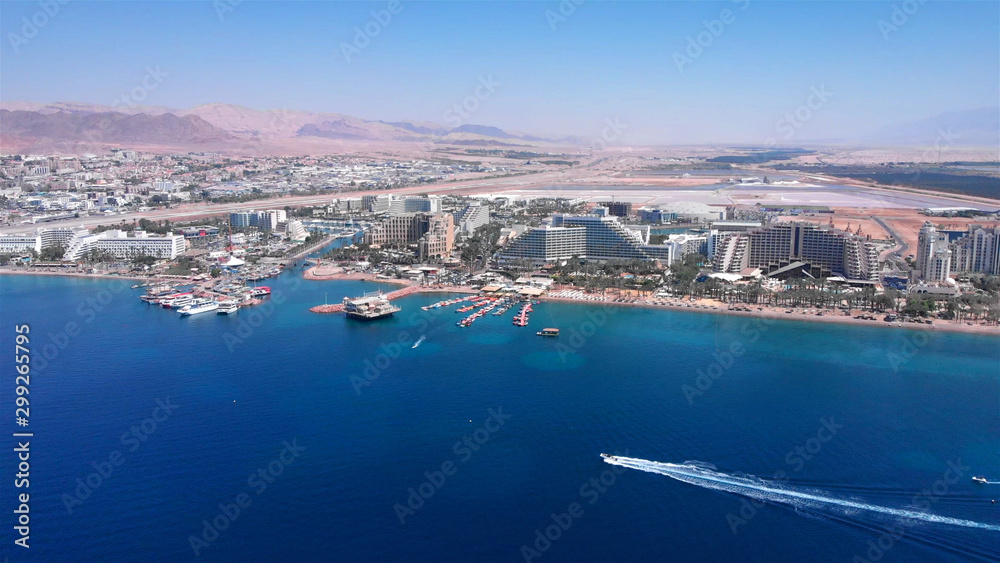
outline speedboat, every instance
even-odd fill
[[[971,481],[981,484],[987,484],[988,482],[985,476],[974,476]]]
[[[613,455],[605,453],[601,453],[600,455],[604,458],[612,460],[616,460],[616,459]]]

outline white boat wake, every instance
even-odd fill
[[[664,475],[689,484],[732,493],[768,502],[788,505],[794,508],[814,509],[819,508],[832,508],[842,512],[865,511],[901,518],[962,527],[994,531],[1000,531],[1000,526],[968,520],[937,515],[921,511],[887,507],[851,500],[834,497],[824,491],[791,486],[750,476],[731,475],[715,471],[713,467],[693,461],[683,464],[663,463],[627,457],[603,458],[607,463],[633,469]]]

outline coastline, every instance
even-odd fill
[[[633,301],[615,302],[613,297],[594,295],[595,299],[582,299],[544,295],[536,298],[541,301],[596,305],[608,305],[718,314],[755,318],[822,323],[830,323],[868,327],[950,332],[1000,337],[1000,325],[968,324],[938,320],[932,325],[912,323],[904,323],[900,326],[880,320],[873,321],[838,315],[839,310],[824,310],[824,315],[807,314],[801,309],[791,309],[793,313],[786,313],[787,307],[757,309],[749,305],[742,305],[754,309],[748,312],[728,309],[724,303],[703,299],[692,302],[642,297],[635,297]],[[382,280],[371,274],[355,272],[344,272],[343,268],[337,267],[326,269],[320,266],[313,266],[301,273],[304,279],[312,281],[369,281],[375,283],[397,285],[405,287],[414,285],[413,281],[394,278]],[[151,281],[158,278],[148,276],[93,274],[74,272],[53,272],[0,269],[0,276],[5,274],[108,279],[121,279]],[[474,294],[480,291],[467,286],[421,286],[412,292],[421,294],[442,293]],[[851,313],[871,314],[871,312],[858,310]]]
[[[780,311],[766,309],[762,311],[754,310],[749,312],[733,310],[721,307],[717,304],[703,300],[692,303],[692,307],[677,303],[657,304],[639,300],[635,302],[620,302],[596,300],[587,300],[558,297],[540,296],[538,300],[543,301],[597,305],[606,305],[660,309],[698,313],[705,313],[779,320],[841,324],[868,327],[950,332],[1000,337],[1000,326],[992,326],[979,324],[967,325],[938,320],[932,325],[912,323],[904,323],[900,326],[879,320],[875,321],[858,319],[848,316],[837,316],[833,314],[825,314],[821,317],[793,310],[790,314]]]
[[[149,281],[159,279],[154,276],[124,275],[100,274],[90,274],[79,272],[51,271],[32,271],[16,270],[0,268],[0,276],[5,275],[25,275],[55,277],[69,277],[86,278],[109,279],[119,279],[140,280]]]

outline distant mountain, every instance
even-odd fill
[[[988,146],[995,147],[1000,146],[1000,108],[981,108],[981,109],[943,113],[926,119],[908,122],[884,128],[864,139],[866,143],[894,146]]]
[[[548,139],[508,131],[492,126],[467,124],[451,129],[432,123],[409,121],[390,122],[365,120],[347,115],[286,110],[258,110],[230,104],[207,104],[184,110],[150,106],[103,106],[96,104],[68,102],[44,103],[11,101],[0,104],[4,112],[0,117],[0,145],[4,150],[45,151],[61,146],[71,153],[75,144],[144,145],[182,149],[249,150],[263,154],[274,148],[305,147],[314,151],[317,147],[312,140],[383,142],[415,142],[472,146],[519,146],[548,143],[579,144],[577,138]]]
[[[38,150],[53,150],[49,147],[93,145],[112,145],[123,144],[169,146],[198,146],[223,144],[234,139],[228,132],[218,129],[197,116],[179,116],[168,113],[154,115],[108,112],[92,113],[65,111],[46,113],[35,111],[11,111],[0,108],[0,124],[2,128],[0,139],[4,147],[24,146]]]

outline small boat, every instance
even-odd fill
[[[605,453],[601,453],[600,455],[604,458],[612,460],[616,460],[616,459],[613,455]]]
[[[988,480],[983,476],[974,476],[971,481],[981,484],[987,484]]]
[[[542,330],[536,333],[536,334],[540,336],[553,337],[557,337],[559,334],[559,328],[543,328]]]
[[[413,344],[412,349],[413,349],[417,348],[420,344],[424,342],[426,338],[425,336],[422,336]]]

